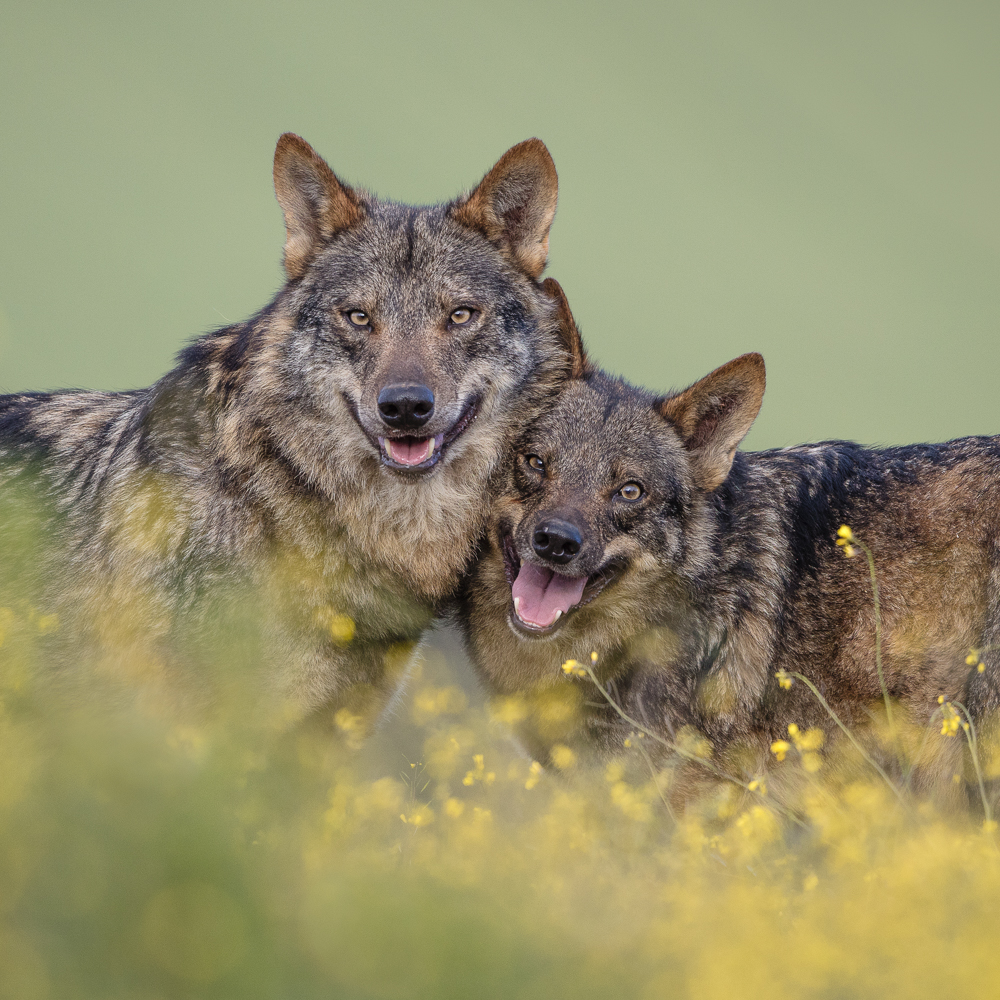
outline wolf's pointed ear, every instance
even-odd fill
[[[589,368],[589,361],[586,355],[581,336],[571,311],[565,294],[560,284],[554,278],[548,277],[543,283],[544,292],[556,302],[559,335],[569,355],[571,365],[569,375],[571,379],[581,378]]]
[[[656,410],[674,425],[690,455],[697,485],[707,491],[713,490],[723,482],[729,473],[737,447],[749,430],[759,411],[765,390],[765,367],[763,357],[758,353],[748,353],[722,366],[677,395],[663,398],[656,403]]]
[[[357,194],[338,179],[328,165],[305,140],[292,133],[285,133],[279,139],[275,152],[273,173],[276,196],[284,215],[286,230],[284,266],[290,280],[301,276],[324,242],[336,233],[360,222],[365,215]]]
[[[536,137],[510,148],[486,175],[475,190],[452,208],[452,215],[458,222],[480,231],[514,263],[532,278],[537,279],[543,271],[547,259],[549,230],[555,215],[558,185],[556,170],[546,146]]]

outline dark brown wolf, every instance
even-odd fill
[[[470,194],[435,207],[413,207],[377,199],[342,182],[303,139],[288,133],[277,142],[273,180],[288,232],[283,255],[288,282],[254,318],[203,336],[182,352],[176,367],[149,389],[121,392],[24,393],[0,397],[0,454],[8,483],[31,472],[55,501],[67,563],[51,594],[69,635],[87,634],[93,647],[133,656],[132,640],[148,649],[175,630],[177,609],[233,580],[260,589],[279,689],[303,712],[327,706],[344,707],[348,727],[375,711],[396,683],[399,667],[465,569],[485,523],[488,484],[516,433],[560,379],[568,361],[553,300],[541,282],[557,195],[557,172],[543,143],[533,138],[509,150]]]
[[[678,394],[658,396],[592,368],[578,347],[575,377],[521,439],[505,492],[494,506],[488,546],[465,587],[461,616],[472,658],[490,690],[499,695],[552,695],[574,684],[582,716],[569,728],[548,725],[549,741],[573,739],[605,753],[619,751],[632,727],[603,700],[588,677],[565,677],[560,665],[596,654],[596,672],[628,715],[669,741],[690,726],[719,749],[749,744],[758,750],[785,736],[789,722],[831,729],[831,718],[802,682],[789,687],[784,670],[809,677],[847,726],[861,723],[883,698],[875,658],[875,614],[868,565],[858,545],[837,547],[838,531],[844,524],[875,553],[881,600],[882,654],[887,692],[914,720],[924,723],[939,709],[938,696],[960,700],[980,720],[1000,704],[1000,437],[973,437],[940,444],[869,450],[848,442],[831,442],[756,453],[736,452],[763,402],[766,372],[760,354],[745,354]],[[545,760],[547,734],[529,720],[521,729],[532,750]]]

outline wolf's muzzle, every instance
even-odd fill
[[[392,429],[403,430],[416,429],[429,421],[434,414],[435,400],[434,394],[430,388],[421,384],[392,384],[384,387],[380,392],[378,398],[378,411],[383,422]]]
[[[579,529],[569,522],[554,517],[546,520],[535,529],[532,536],[532,546],[535,553],[541,558],[554,564],[563,565],[571,561],[579,553],[583,543],[583,538]]]

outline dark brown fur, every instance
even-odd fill
[[[565,677],[560,665],[598,653],[597,672],[629,715],[670,740],[692,726],[719,750],[748,744],[765,753],[768,742],[786,736],[788,722],[833,729],[830,717],[801,682],[784,691],[775,676],[782,669],[808,675],[847,726],[868,722],[883,700],[875,666],[875,622],[868,568],[863,554],[849,559],[835,543],[839,526],[846,523],[874,551],[880,584],[885,676],[890,695],[911,719],[924,724],[938,707],[938,695],[964,701],[978,721],[1000,705],[1000,648],[983,651],[984,673],[965,663],[969,649],[1000,644],[1000,437],[975,437],[942,444],[869,450],[844,441],[747,454],[734,451],[757,414],[765,385],[761,356],[745,354],[676,396],[659,397],[591,368],[581,353],[576,364],[582,372],[524,435],[505,491],[494,506],[487,548],[466,586],[461,616],[474,662],[490,690],[500,696],[573,690],[582,714],[573,730],[524,725],[525,737],[540,756],[555,737],[613,754],[631,731],[586,679]],[[512,608],[511,584],[523,559],[569,577],[590,577],[582,601],[546,632],[525,630]],[[583,546],[567,563],[547,562],[533,547],[534,532],[554,517],[579,528]],[[619,492],[629,482],[642,484],[642,497],[630,503]],[[531,454],[544,460],[543,473],[528,465]]]
[[[285,217],[287,282],[268,306],[251,319],[202,337],[181,353],[177,367],[148,389],[116,393],[71,391],[0,396],[0,484],[31,475],[55,501],[65,561],[46,598],[60,613],[73,648],[125,664],[163,651],[181,612],[218,587],[244,583],[260,596],[276,695],[291,700],[295,713],[343,705],[371,717],[396,684],[401,664],[465,569],[484,526],[489,482],[524,420],[536,412],[566,368],[567,357],[552,296],[540,282],[556,200],[556,171],[542,142],[532,139],[509,150],[471,194],[439,207],[416,208],[377,199],[342,183],[306,142],[288,133],[277,143],[274,184]],[[377,404],[381,388],[401,382],[426,384],[435,394],[435,412],[421,433],[443,436],[431,467],[413,470],[390,466],[381,442],[398,436],[382,422]],[[472,312],[463,326],[452,321],[459,306]],[[351,313],[368,317],[364,328],[351,321]]]

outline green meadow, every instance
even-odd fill
[[[743,351],[764,353],[770,386],[749,449],[837,437],[892,444],[999,432],[998,361],[1000,9],[986,3],[494,3],[178,2],[167,4],[11,2],[0,13],[0,392],[61,387],[131,388],[155,381],[190,337],[253,313],[280,287],[283,227],[269,177],[275,139],[284,130],[302,134],[344,179],[405,202],[434,203],[470,188],[509,146],[533,134],[546,141],[561,176],[549,271],[565,287],[592,355],[604,366],[657,389],[683,386]],[[261,664],[251,617],[234,608],[189,649],[215,695],[207,710],[169,710],[156,662],[139,662],[127,678],[88,656],[53,679],[48,652],[62,634],[34,579],[43,538],[34,501],[0,497],[0,1000],[127,1000],[500,997],[809,998],[993,996],[1000,978],[995,917],[1000,890],[1000,842],[983,794],[1000,776],[956,707],[944,702],[928,728],[890,722],[875,705],[869,735],[895,763],[885,774],[853,743],[794,731],[744,775],[721,774],[693,732],[653,768],[640,727],[617,763],[589,769],[567,747],[544,772],[509,739],[510,726],[530,714],[555,735],[573,722],[565,701],[486,700],[448,629],[433,632],[382,729],[360,748],[350,748],[350,718],[296,731],[246,707]],[[957,761],[944,789],[918,795],[909,777],[927,757]],[[704,781],[683,810],[672,792],[693,767]]]

